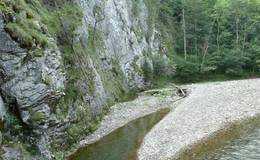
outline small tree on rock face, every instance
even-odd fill
[[[144,75],[144,79],[147,83],[148,82],[153,80],[153,68],[151,63],[148,58],[145,58],[145,59],[142,65],[142,70]]]
[[[104,8],[100,5],[96,4],[93,9],[93,14],[95,19],[93,35],[93,43],[95,39],[96,30],[97,26],[97,24],[105,19],[105,17]]]
[[[153,59],[153,71],[155,76],[160,77],[172,77],[174,75],[175,71],[175,64],[169,59],[165,56],[161,55],[154,55],[152,59]]]

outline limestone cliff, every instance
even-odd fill
[[[82,13],[81,21],[73,31],[73,37],[68,37],[72,32],[64,30],[66,26],[70,26],[71,21],[67,22],[58,16],[63,36],[71,40],[64,45],[62,38],[50,33],[51,29],[45,22],[38,19],[32,22],[39,24],[39,34],[44,36],[48,45],[44,47],[39,46],[37,36],[32,35],[32,44],[23,43],[23,39],[8,30],[6,14],[1,13],[0,20],[0,92],[4,102],[0,107],[1,114],[4,124],[3,131],[5,139],[0,152],[2,159],[10,159],[15,156],[21,159],[40,154],[45,159],[52,159],[63,155],[57,151],[68,150],[87,134],[96,129],[96,125],[104,112],[108,110],[110,105],[120,100],[129,93],[145,89],[147,84],[144,79],[143,63],[147,63],[152,71],[152,55],[158,54],[160,42],[155,38],[158,34],[155,29],[148,24],[149,11],[143,0],[138,1],[138,6],[135,1],[127,0],[78,0],[76,4]],[[11,14],[12,24],[17,22],[18,16],[30,18],[28,10],[22,8],[27,2],[31,6],[37,7],[33,1],[18,0],[23,2],[17,14]],[[55,7],[62,7],[63,3],[73,3],[65,0],[54,1],[50,0],[44,0],[41,6],[53,11]],[[10,129],[7,125],[13,125]]]

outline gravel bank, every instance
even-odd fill
[[[115,130],[138,118],[143,117],[150,114],[160,110],[160,109],[167,108],[171,107],[172,108],[181,102],[181,98],[175,95],[167,95],[167,94],[171,93],[171,94],[175,92],[173,88],[166,88],[168,89],[156,90],[152,90],[147,92],[141,93],[139,97],[133,101],[123,103],[119,103],[111,107],[111,110],[107,116],[105,116],[101,123],[100,127],[92,134],[90,135],[80,142],[80,147],[81,147],[94,143]],[[166,95],[149,95],[149,94],[154,92],[157,92],[166,93]],[[174,103],[175,105],[172,104]]]
[[[183,102],[177,106],[177,108],[170,113],[151,130],[146,136],[138,152],[139,160],[167,160],[176,158],[180,152],[180,151],[201,140],[212,135],[230,123],[260,115],[260,79],[249,79],[251,80],[246,80],[223,82],[219,82],[200,84],[192,85],[188,86],[192,89],[190,96],[183,100]]]

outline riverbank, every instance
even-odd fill
[[[190,85],[191,93],[186,99],[173,110],[147,134],[139,150],[138,154],[139,160],[164,160],[178,158],[178,156],[181,152],[186,150],[205,139],[210,137],[220,131],[232,123],[259,116],[260,112],[260,79],[250,79],[248,80],[243,80],[223,82],[219,82],[209,83]]]
[[[101,123],[99,128],[92,134],[88,136],[80,142],[78,149],[84,147],[94,143],[100,140],[107,135],[130,122],[137,119],[151,114],[157,112],[162,109],[167,108],[173,109],[180,103],[183,98],[176,95],[176,91],[177,91],[175,87],[168,87],[164,89],[159,89],[151,90],[144,92],[140,93],[138,97],[134,100],[129,102],[119,103],[111,107],[110,112],[104,118]],[[69,155],[75,154],[76,149],[75,151]]]

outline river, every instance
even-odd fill
[[[249,125],[253,125],[251,126],[244,126],[242,127],[244,131],[240,131],[241,135],[240,134],[239,138],[228,141],[227,140],[227,144],[217,149],[211,153],[200,159],[209,160],[260,160],[260,118]],[[250,129],[245,129],[248,128]]]
[[[111,133],[103,138],[99,141],[95,143],[80,149],[73,155],[69,157],[69,160],[135,160],[137,155],[136,153],[144,137],[149,130],[169,112],[169,109],[163,109],[157,112],[135,120],[120,128]]]

